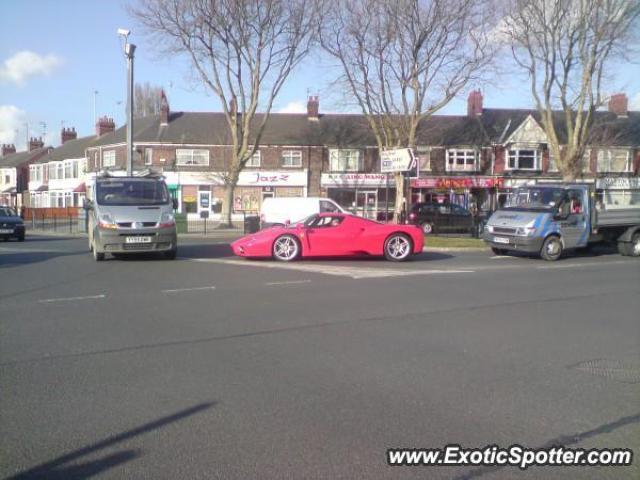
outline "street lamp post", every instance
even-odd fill
[[[127,176],[131,176],[133,168],[132,166],[133,162],[133,89],[134,75],[133,71],[134,65],[134,54],[136,47],[135,45],[128,42],[128,37],[131,31],[124,29],[118,29],[118,34],[124,37],[125,42],[124,49],[125,56],[127,59],[127,69],[128,73],[127,86],[127,127],[126,131],[127,147],[127,163],[126,168],[127,172]]]

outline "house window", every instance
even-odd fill
[[[248,167],[260,167],[261,163],[261,153],[258,149],[246,163],[245,166]]]
[[[359,171],[361,168],[360,155],[360,151],[355,149],[331,149],[329,153],[330,165],[330,170],[333,172],[338,172]]]
[[[416,154],[418,163],[418,167],[419,171],[427,171],[431,170],[430,163],[430,159],[431,149],[430,147],[418,146],[416,149]]]
[[[508,169],[519,170],[539,170],[539,152],[535,149],[513,149],[508,151]]]
[[[73,178],[72,173],[72,163],[74,163],[70,161],[66,161],[65,163],[64,161],[64,178],[70,179],[68,178]]]
[[[282,167],[302,167],[302,151],[294,151],[286,150],[282,152]]]
[[[209,166],[209,151],[205,149],[176,149],[176,164],[182,166]]]
[[[597,172],[625,172],[629,171],[629,161],[630,153],[628,149],[610,149],[606,150],[599,150],[597,158]]]
[[[476,151],[472,149],[448,149],[446,153],[447,155],[447,171],[473,171],[477,170],[477,160],[478,156]]]
[[[10,175],[6,174],[8,175],[5,175],[4,183],[6,184],[10,184],[11,183],[11,179]]]
[[[49,180],[55,179],[57,178],[56,173],[56,167],[55,163],[49,163],[48,166],[48,174]]]
[[[115,150],[108,150],[103,152],[103,166],[104,168],[109,167],[115,167],[116,163],[116,157]]]
[[[72,178],[79,178],[79,162],[77,161],[73,161],[72,164]]]
[[[150,148],[145,148],[144,153],[144,164],[147,165],[152,165],[152,156],[153,150]]]

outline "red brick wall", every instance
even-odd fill
[[[496,147],[495,154],[494,174],[501,174],[505,172],[506,166],[506,151],[504,147]]]

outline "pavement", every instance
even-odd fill
[[[151,478],[156,479],[269,478],[600,479],[640,478],[637,457],[630,467],[540,467],[444,466],[388,467],[385,453],[390,448],[441,448],[450,443],[471,447],[522,445],[532,447],[559,445],[575,448],[631,448],[640,452],[640,261],[603,249],[568,257],[553,263],[525,257],[500,257],[482,251],[426,252],[401,265],[378,259],[321,259],[287,264],[233,258],[226,239],[181,238],[178,260],[168,261],[149,256],[93,262],[83,238],[32,236],[25,242],[0,243],[0,478]]]

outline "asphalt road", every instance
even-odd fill
[[[88,478],[182,479],[359,478],[499,479],[526,478],[619,479],[640,477],[640,261],[604,251],[571,257],[552,263],[527,258],[493,257],[487,252],[424,253],[406,264],[392,264],[377,259],[317,260],[286,265],[233,258],[223,240],[184,239],[176,261],[142,258],[93,262],[84,240],[33,236],[24,243],[0,243],[0,477],[63,479]],[[576,448],[634,448],[636,455],[632,467],[497,467],[387,466],[387,448],[441,448],[448,444],[540,447],[558,445]]]

